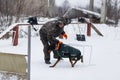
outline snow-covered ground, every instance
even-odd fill
[[[86,41],[77,41],[76,38],[76,34],[80,33],[81,32],[82,34],[86,34],[86,24],[80,24],[79,26],[81,27],[79,32],[78,24],[76,25],[69,25],[65,27],[65,30],[68,35],[68,39],[67,40],[63,39],[59,39],[64,43],[70,45],[77,48],[81,50],[81,51],[84,56],[84,63],[81,63],[79,60],[76,64],[74,68],[72,68],[68,59],[64,59],[59,63],[57,64],[55,68],[49,68],[50,65],[48,65],[44,63],[43,46],[41,42],[39,37],[32,37],[31,44],[31,80],[120,80],[120,75],[119,77],[120,71],[120,48],[120,27],[114,28],[115,27],[110,27],[104,24],[95,24],[95,25],[101,32],[104,36],[102,37],[98,35],[92,30],[91,38],[86,36]],[[20,37],[18,46],[12,46],[12,41],[11,39],[7,40],[0,40],[0,52],[7,52],[21,54],[27,54],[27,38],[21,38]],[[56,60],[53,58],[53,54],[51,52],[51,61],[52,65]]]

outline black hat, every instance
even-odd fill
[[[71,19],[63,17],[60,17],[58,20],[63,22],[65,26],[66,25],[71,23]]]

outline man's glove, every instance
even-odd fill
[[[68,37],[66,33],[62,36],[66,39],[68,38],[66,37]]]
[[[59,41],[56,46],[55,50],[59,50],[62,43],[62,42]]]

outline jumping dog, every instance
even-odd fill
[[[74,67],[74,65],[78,62],[76,61],[81,60],[81,63],[83,63],[83,56],[81,54],[80,50],[77,49],[73,47],[66,44],[61,44],[60,49],[59,50],[55,50],[54,48],[53,53],[56,54],[57,54],[58,58],[57,56],[57,61],[51,66],[49,67],[55,67],[59,61],[63,58],[69,58],[69,60],[71,64],[72,67]]]

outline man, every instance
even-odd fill
[[[70,23],[72,21],[70,19],[64,18],[63,17],[61,18],[60,19],[48,22],[42,26],[39,32],[41,41],[42,41],[44,48],[43,49],[44,55],[44,59],[46,64],[51,64],[50,59],[50,54],[51,50],[55,48],[55,49],[59,49],[59,47],[62,42],[61,42],[55,38],[58,37],[60,35],[61,35],[67,39],[67,35],[64,31],[64,26]],[[55,57],[56,57],[55,53],[54,56]]]

